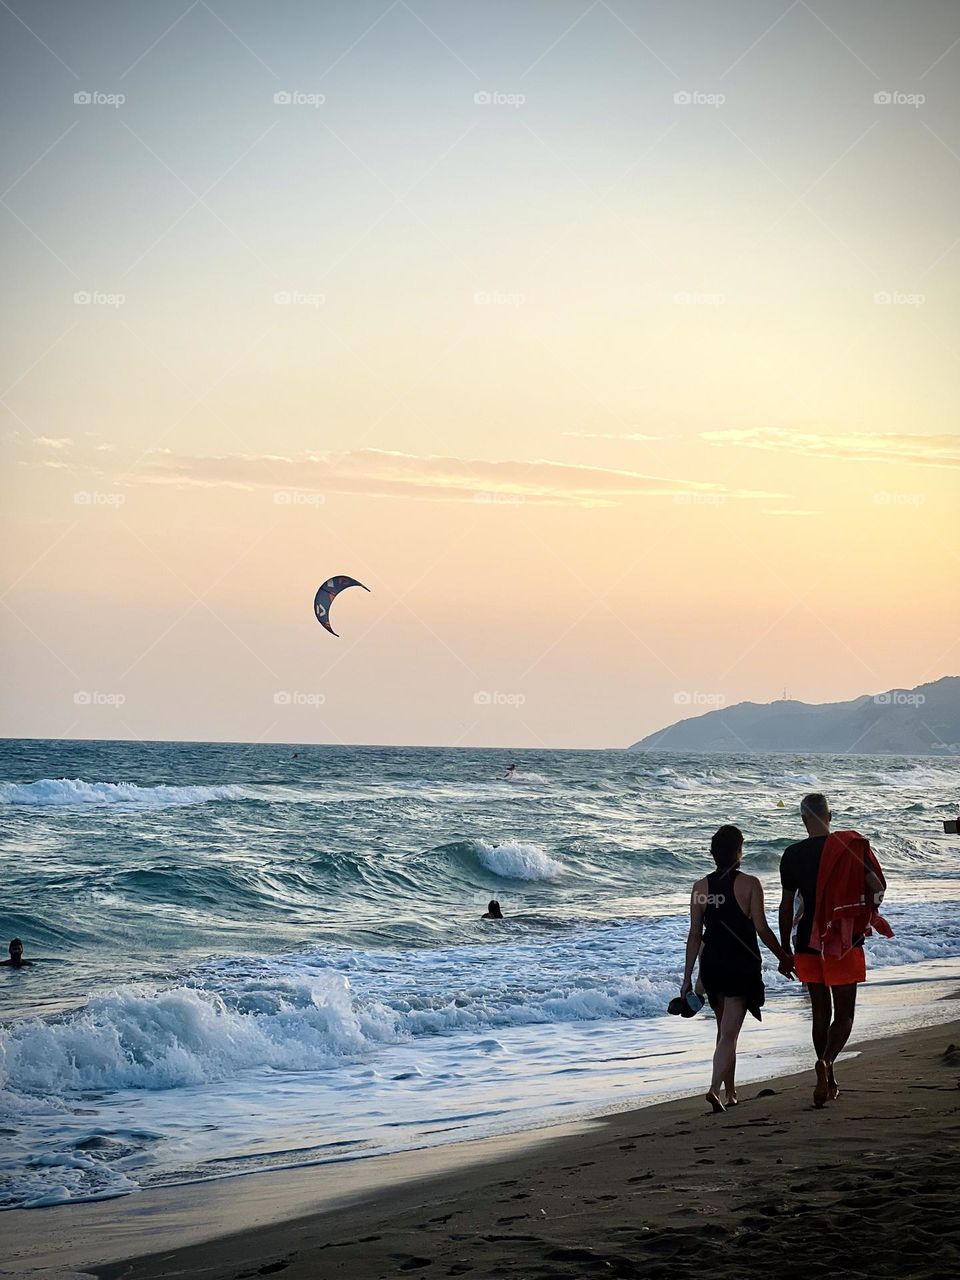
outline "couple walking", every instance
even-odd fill
[[[740,870],[744,840],[737,826],[721,826],[710,842],[716,870],[694,884],[681,997],[691,992],[694,968],[699,957],[699,981],[717,1018],[717,1040],[711,1084],[706,1099],[715,1113],[737,1103],[735,1076],[738,1037],[748,1010],[759,1021],[765,996],[758,939],[773,953],[783,976],[806,984],[811,1005],[813,1043],[816,1055],[815,1105],[820,1108],[839,1095],[834,1063],[852,1032],[858,984],[866,980],[863,940],[874,928],[889,937],[893,932],[876,910],[886,888],[881,868],[866,839],[854,831],[831,832],[831,813],[826,797],[816,792],[803,798],[799,809],[808,837],[786,848],[780,863],[779,941],[767,923],[761,880]]]

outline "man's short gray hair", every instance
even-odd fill
[[[812,817],[824,822],[828,821],[830,813],[830,808],[826,797],[821,793],[810,793],[803,797],[800,807],[801,815],[805,817]]]

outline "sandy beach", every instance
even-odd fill
[[[820,1112],[811,1106],[812,1072],[745,1087],[740,1106],[717,1118],[706,1114],[699,1096],[623,1113],[580,1125],[384,1158],[157,1191],[121,1200],[3,1216],[10,1260],[0,1274],[22,1276],[96,1275],[100,1280],[201,1276],[209,1280],[242,1280],[276,1274],[287,1280],[327,1277],[361,1280],[410,1274],[520,1277],[751,1275],[954,1276],[960,1263],[960,1224],[954,1211],[960,1166],[960,1020],[853,1047],[859,1052],[843,1064],[841,1099]]]

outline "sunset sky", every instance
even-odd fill
[[[0,732],[13,736],[576,747],[619,746],[712,702],[792,697],[828,702],[960,671],[957,584],[960,130],[960,11],[952,2],[533,2],[155,0],[149,4],[12,0],[0,8],[7,143],[2,175],[6,297],[3,371],[0,657],[5,672]],[[366,583],[334,605],[335,640],[312,617],[313,592],[335,572]]]

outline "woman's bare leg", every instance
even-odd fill
[[[738,997],[726,997],[723,1002],[722,1013],[718,1013],[718,1039],[713,1061],[713,1072],[710,1089],[706,1097],[715,1112],[725,1110],[719,1092],[724,1083],[730,1092],[735,1092],[735,1070],[738,1038],[747,1010],[745,1001]]]

